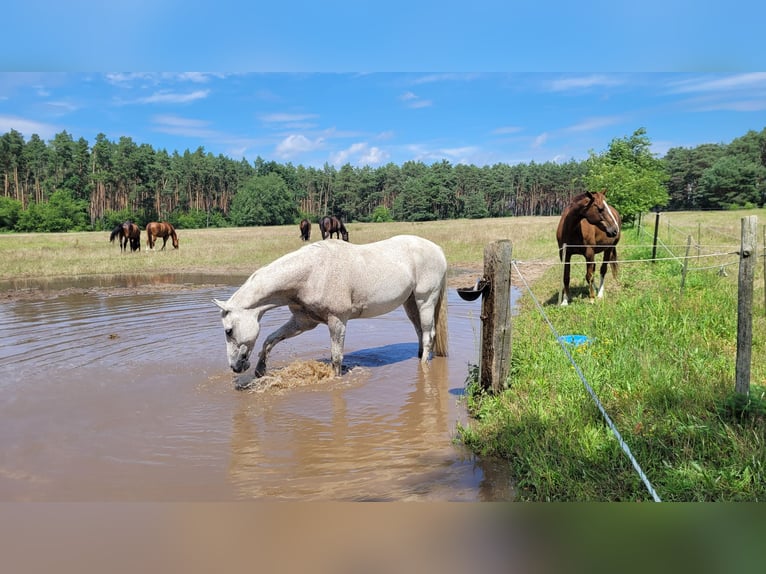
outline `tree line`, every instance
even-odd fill
[[[649,153],[650,141],[642,127],[626,138],[615,138],[602,154],[591,153],[588,160],[484,166],[413,161],[376,167],[344,165],[338,168],[327,163],[321,168],[268,161],[260,157],[251,162],[205,152],[204,147],[172,153],[122,136],[115,142],[100,133],[93,144],[63,131],[47,142],[33,134],[28,141],[15,129],[0,136],[0,230],[28,231],[104,230],[130,218],[142,225],[151,220],[166,220],[181,228],[291,224],[305,217],[315,221],[324,214],[335,214],[345,221],[405,221],[559,214],[574,194],[606,187],[611,200],[627,217],[659,205],[674,209],[719,209],[763,205],[766,200],[766,130],[750,132],[728,144],[707,144],[692,148],[671,148],[662,159]]]

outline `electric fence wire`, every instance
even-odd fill
[[[559,343],[575,370],[578,376],[611,430],[615,436],[621,448],[628,458],[655,502],[661,502],[660,498],[651,484],[648,478],[633,455],[629,447],[614,424],[604,408],[595,392],[590,385],[555,328],[545,313],[541,305],[514,260],[512,264],[518,274],[540,313]]]

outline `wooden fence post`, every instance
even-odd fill
[[[490,390],[495,393],[503,390],[509,371],[512,338],[510,297],[511,285],[512,246],[510,240],[499,240],[486,246],[484,252],[484,278],[489,284],[482,297],[482,308],[481,312],[482,328],[481,339],[480,384],[484,390]]]
[[[742,217],[741,241],[738,284],[738,318],[736,364],[735,385],[735,392],[745,395],[749,394],[752,345],[752,312],[754,273],[757,260],[757,216]]]
[[[656,258],[656,252],[658,239],[660,212],[656,212],[655,225],[653,242],[652,257],[652,263],[654,263]]]

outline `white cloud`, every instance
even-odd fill
[[[319,149],[323,146],[324,142],[322,138],[311,140],[300,134],[292,134],[283,139],[276,147],[276,152],[278,156],[284,159],[290,158],[302,153],[310,152]]]
[[[428,107],[432,105],[432,101],[422,99],[411,91],[407,91],[399,97],[400,100],[406,103],[407,107],[412,109],[416,109]]]
[[[208,128],[210,122],[171,115],[159,115],[152,118],[155,125],[154,129],[159,132],[197,138],[212,138],[218,135],[215,131]]]
[[[149,104],[159,103],[166,104],[166,103],[173,104],[189,103],[198,100],[207,98],[210,92],[209,90],[199,90],[188,93],[181,93],[161,91],[152,95],[137,100],[138,103]]]
[[[543,146],[546,142],[548,138],[548,133],[544,132],[536,137],[533,142],[532,145],[533,148],[538,148]]]
[[[371,166],[378,165],[386,161],[390,157],[389,153],[377,147],[370,147],[366,142],[358,142],[341,151],[331,154],[330,158],[332,163],[337,166],[349,163],[353,163],[357,165],[367,165]]]
[[[317,118],[318,114],[310,114],[306,113],[302,114],[280,113],[273,113],[271,114],[265,114],[258,116],[261,121],[268,123],[291,123],[304,121]]]
[[[50,139],[62,130],[58,127],[52,125],[14,116],[0,115],[0,133],[6,133],[14,129],[22,134],[28,140],[31,135],[36,134],[43,140]]]
[[[613,125],[622,121],[621,118],[614,116],[603,116],[601,117],[596,117],[588,118],[574,125],[568,127],[563,131],[570,132],[577,132],[592,131]]]
[[[371,147],[365,154],[360,157],[359,162],[360,164],[373,166],[382,164],[390,158],[391,155],[377,147]]]
[[[606,87],[620,85],[623,81],[613,76],[599,75],[582,76],[570,77],[555,80],[550,84],[553,91],[562,91],[588,89],[595,87]]]
[[[766,89],[766,72],[756,72],[752,73],[738,74],[715,78],[711,80],[709,76],[680,81],[671,84],[671,91],[677,93],[700,92],[710,92],[731,91],[756,88],[761,89]]]
[[[498,135],[503,135],[517,133],[523,130],[523,128],[515,126],[506,126],[500,127],[495,129],[490,133]]]

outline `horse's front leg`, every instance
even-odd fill
[[[569,302],[569,289],[571,274],[571,254],[567,252],[564,262],[563,281],[560,306],[567,306]]]
[[[265,374],[266,368],[266,360],[270,352],[276,344],[285,339],[293,337],[308,330],[313,329],[319,323],[302,314],[293,314],[289,320],[278,329],[269,335],[266,339],[259,354],[259,359],[254,371],[256,377],[261,377]]]
[[[591,258],[587,260],[586,267],[586,282],[588,286],[589,292],[589,300],[592,304],[595,300],[595,292],[594,288],[593,281],[595,270],[596,265],[594,260]]]
[[[346,321],[335,316],[330,316],[327,322],[331,338],[331,353],[332,365],[336,376],[341,376],[342,372],[342,367],[343,355],[346,327]]]
[[[605,275],[607,274],[608,266],[608,257],[605,252],[604,258],[602,264],[600,268],[600,281],[599,286],[597,292],[597,296],[599,299],[603,298],[604,294]]]

